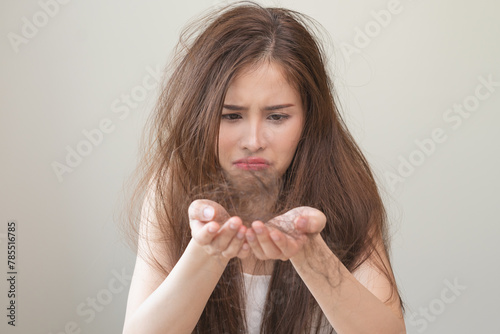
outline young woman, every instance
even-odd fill
[[[177,62],[162,93],[155,112],[135,202],[143,203],[141,218],[137,225],[138,255],[129,294],[124,333],[269,333],[405,333],[402,304],[390,265],[384,208],[368,164],[346,128],[338,112],[322,49],[313,33],[311,21],[298,12],[277,8],[263,8],[256,4],[244,2],[207,16],[193,33],[185,32],[177,50]]]

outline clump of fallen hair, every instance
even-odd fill
[[[216,202],[225,208],[230,216],[237,216],[241,218],[244,225],[250,228],[253,221],[259,221],[284,233],[295,237],[299,233],[295,230],[294,221],[298,215],[284,215],[288,206],[283,203],[283,185],[282,179],[276,172],[267,170],[265,171],[246,171],[235,176],[229,176],[226,172],[222,181],[218,184],[207,185],[202,188],[195,189],[194,199],[207,199]],[[217,223],[223,224],[224,220]]]
[[[208,185],[194,189],[194,199],[207,199],[216,202],[225,208],[230,216],[237,216],[241,218],[245,226],[250,227],[252,222],[258,220],[266,223],[273,218],[280,214],[278,211],[278,201],[282,188],[281,178],[275,172],[247,171],[236,176],[230,176],[224,172],[224,177],[220,183]]]

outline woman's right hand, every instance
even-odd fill
[[[245,239],[246,228],[239,217],[230,217],[225,208],[213,201],[207,200],[196,200],[191,203],[188,211],[192,236],[195,241],[204,248],[206,252],[210,255],[221,257],[228,260],[236,256],[243,259],[248,256],[250,252],[250,248]]]

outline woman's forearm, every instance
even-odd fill
[[[400,318],[386,305],[357,280],[331,251],[319,235],[314,240],[316,248],[313,256],[307,256],[301,253],[290,260],[321,308],[330,323],[339,334],[353,334],[372,333],[397,334],[406,333],[404,321]]]
[[[209,298],[229,261],[225,259],[209,255],[192,239],[183,254],[168,276],[161,284],[141,305],[124,326],[124,334],[146,333],[150,334],[159,333],[163,334],[168,333],[180,334],[185,333],[191,333],[196,325]]]

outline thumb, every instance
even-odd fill
[[[220,223],[224,223],[229,217],[229,215],[223,206],[211,200],[202,199],[193,201],[190,205],[188,211],[189,220],[192,221],[194,220],[204,222],[215,221]]]

